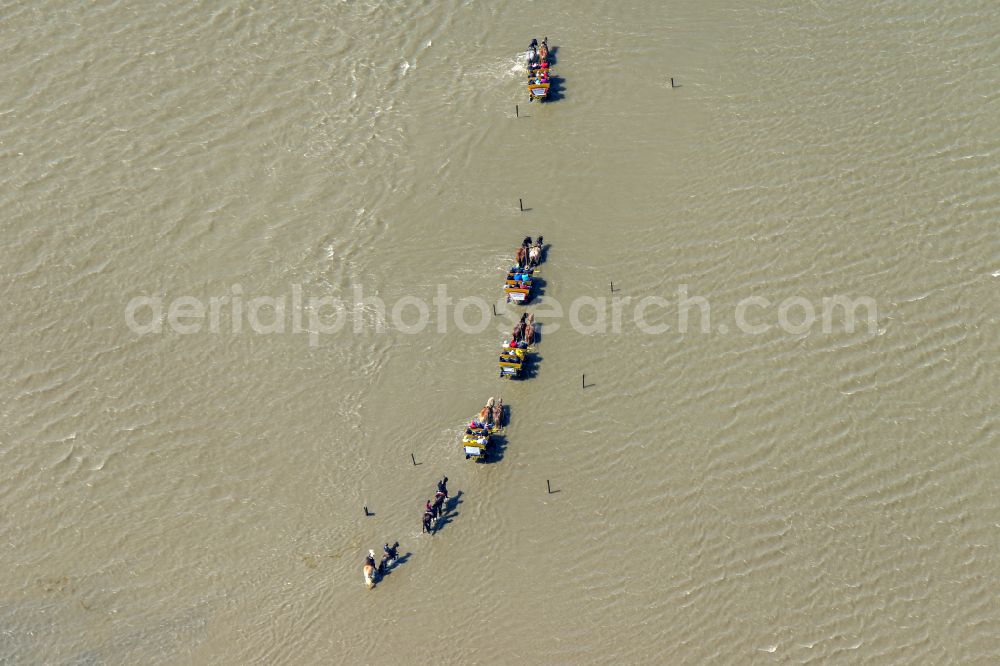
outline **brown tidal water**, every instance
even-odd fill
[[[1000,662],[1000,464],[997,460],[1000,149],[998,14],[987,2],[531,2],[138,4],[72,1],[11,4],[1,8],[0,249],[3,361],[0,367],[0,663],[21,664],[424,664],[990,664]],[[513,307],[475,333],[454,324],[455,300],[498,298],[504,271],[520,238],[539,234],[550,244],[536,311],[542,334],[531,379],[501,383],[495,357]],[[140,298],[217,300],[219,326],[138,334],[127,325],[127,305]],[[463,425],[492,394],[510,405],[510,420],[492,464],[466,463],[458,442]],[[528,105],[518,56],[533,35],[555,45],[556,100]],[[295,295],[363,303],[364,315],[327,334],[306,316],[297,331],[290,311]],[[834,296],[874,302],[874,323],[794,326]],[[375,297],[412,323],[442,287],[454,304],[417,332],[374,327]],[[398,539],[407,558],[371,592],[361,583],[363,553]],[[443,474],[457,504],[434,537],[420,534],[420,509]],[[284,332],[255,333],[248,318],[252,298],[285,299]],[[622,326],[601,332],[594,308],[610,307],[622,298]],[[633,320],[638,301],[653,298],[647,319],[670,330],[644,333]],[[680,294],[707,302],[682,332]],[[738,305],[753,299],[749,315],[757,333],[739,330]]]

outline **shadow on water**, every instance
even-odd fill
[[[511,410],[511,406],[507,404],[503,404],[503,410],[499,425],[502,428],[508,424],[510,419]]]
[[[556,102],[564,98],[564,78],[555,74],[550,74],[549,81],[549,90],[544,103]]]
[[[538,366],[542,358],[537,352],[526,354],[522,369],[520,379],[523,380],[531,379],[536,377],[538,372]]]
[[[464,491],[459,491],[445,502],[443,511],[436,521],[431,534],[434,534],[442,529],[447,525],[451,523],[454,518],[460,514],[456,509],[462,502],[461,498]]]
[[[502,461],[507,443],[506,435],[498,434],[492,434],[490,440],[487,455],[482,462],[485,464],[490,464]]]
[[[532,276],[531,285],[530,300],[532,301],[544,295],[546,284],[544,278],[537,276]]]

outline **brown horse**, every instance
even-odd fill
[[[379,576],[381,576],[388,572],[389,568],[397,559],[397,551],[399,544],[398,540],[391,548],[391,552],[384,552],[379,562],[378,571]]]
[[[431,513],[425,512],[422,518],[422,531],[433,535],[433,517]]]
[[[503,426],[503,402],[501,397],[498,402],[494,405],[492,411],[493,411],[492,415],[494,423],[498,428]]]
[[[520,341],[524,336],[526,328],[526,324],[522,321],[515,325],[511,335],[515,341]]]
[[[442,516],[444,512],[444,507],[445,497],[444,493],[438,492],[435,496],[435,500],[433,506],[434,511],[436,516]]]
[[[523,246],[518,248],[515,258],[517,266],[521,267],[525,266],[528,258],[528,248]]]
[[[495,398],[491,396],[486,403],[483,409],[480,413],[480,422],[491,427],[494,423],[494,419],[493,414],[494,412]]]
[[[529,316],[524,329],[524,340],[529,346],[534,343],[535,338],[535,334],[534,319],[533,314],[529,315]]]

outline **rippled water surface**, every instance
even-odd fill
[[[0,662],[16,664],[192,663],[873,664],[1000,662],[1000,481],[997,458],[998,150],[1000,128],[996,10],[989,2],[589,2],[85,3],[12,3],[0,9],[1,238],[0,491]],[[255,334],[223,303],[218,331],[137,335],[125,323],[132,298],[322,297],[432,300],[441,284],[452,298],[494,298],[519,239],[539,233],[550,243],[537,310],[543,333],[530,381],[500,383],[494,358],[506,322],[480,332],[364,330]],[[736,304],[750,296],[768,300],[753,320],[775,324],[777,303],[794,296],[817,304],[833,296],[870,297],[878,305],[875,326],[743,333],[734,325]],[[668,297],[665,334],[644,334],[626,316],[621,331],[587,335],[551,313],[581,297],[609,298]],[[493,465],[463,461],[457,439],[464,422],[492,395],[503,395],[511,416]],[[559,95],[545,105],[527,103],[517,52],[544,34],[554,46]],[[362,555],[396,539],[408,557],[371,592],[362,585]],[[448,475],[455,508],[437,535],[421,535],[418,515],[441,475]],[[688,333],[679,332],[676,303],[680,286],[712,306],[707,333],[695,307]]]

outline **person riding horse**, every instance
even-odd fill
[[[374,550],[369,550],[363,566],[363,572],[365,584],[368,589],[372,589],[375,585],[377,581],[377,571],[374,557],[375,555]]]
[[[383,544],[384,554],[381,559],[379,564],[378,571],[379,575],[384,575],[388,569],[388,566],[396,561],[398,556],[398,551],[399,543],[397,540],[391,548],[388,543]]]
[[[433,526],[432,522],[433,518],[430,513],[425,512],[422,517],[422,532],[433,534]]]
[[[448,477],[444,476],[442,480],[438,482],[437,488],[439,493],[443,495],[445,499],[449,498],[448,494],[447,485]]]

